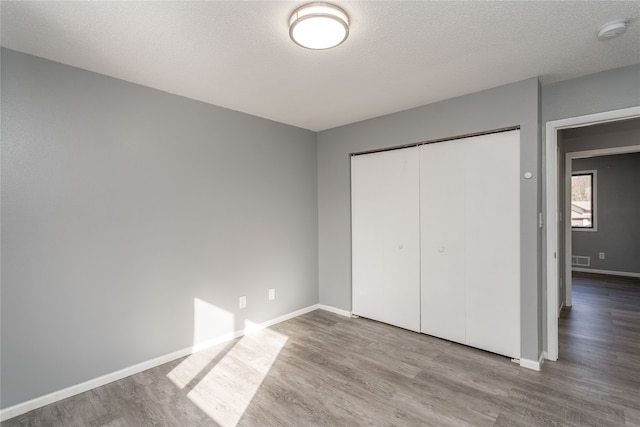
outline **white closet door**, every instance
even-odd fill
[[[420,147],[420,190],[421,230],[421,332],[460,343],[465,343],[465,327],[466,323],[465,300],[465,208],[464,189],[465,185],[464,162],[464,140],[458,140],[424,145]]]
[[[416,331],[420,329],[419,187],[419,159],[417,146],[384,152],[353,156],[351,160],[352,225],[352,310],[354,314]]]
[[[465,239],[466,289],[466,341],[468,345],[516,358],[520,357],[520,186],[519,130],[468,138],[464,163],[466,195]]]

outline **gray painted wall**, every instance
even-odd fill
[[[632,107],[640,105],[640,63],[630,66],[606,71],[548,85],[542,87],[541,97],[542,113],[542,136],[543,164],[546,164],[546,123],[551,121]],[[543,342],[546,351],[546,330],[546,303],[542,305],[544,325],[543,330]],[[543,248],[545,255],[542,259],[543,265],[543,271],[546,271],[546,234],[543,234]],[[563,233],[559,233],[559,252],[564,253]],[[542,278],[545,282],[543,288],[543,301],[546,301],[546,275]],[[543,208],[546,212],[546,191],[543,185]],[[545,168],[544,174],[548,174]]]
[[[542,124],[546,127],[546,122],[551,121],[631,107],[640,105],[640,63],[634,65],[606,71],[548,85],[542,86]],[[543,131],[543,140],[546,135]]]
[[[640,153],[634,153],[573,160],[573,170],[597,170],[597,202],[596,212],[597,232],[572,231],[572,254],[591,257],[591,264],[589,268],[603,270],[622,272],[640,273]],[[598,258],[598,252],[605,252],[605,260]]]
[[[597,232],[573,231],[572,236],[572,251],[574,255],[585,255],[591,257],[591,268],[604,270],[640,273],[640,224],[637,220],[640,216],[640,154],[628,154],[573,160],[573,170],[597,170],[597,187],[598,195],[597,206]],[[620,122],[563,130],[561,148],[562,153],[635,145],[640,144],[640,118]],[[597,258],[598,252],[605,252],[607,256],[604,261]]]
[[[562,138],[560,145],[561,152],[563,156],[569,152],[574,152],[627,146],[640,144],[640,118],[595,125],[570,129],[561,130]]]
[[[540,285],[539,259],[541,252],[539,248],[540,232],[537,226],[537,213],[540,208],[539,84],[536,78],[527,80],[469,95],[321,132],[318,137],[319,259],[320,303],[347,310],[351,309],[350,178],[349,159],[350,153],[372,150],[475,133],[514,126],[521,126],[521,155],[520,166],[522,173],[529,171],[533,173],[533,179],[521,181],[521,357],[537,361],[541,350]]]
[[[560,148],[559,157],[559,177],[565,177],[565,161],[567,153],[580,151],[619,147],[630,145],[637,145],[640,140],[640,119],[622,121],[563,130],[559,130],[558,143]],[[564,265],[565,259],[565,236],[563,230],[560,235],[561,248],[558,253],[559,265]],[[559,282],[560,294],[559,306],[566,305],[566,284],[563,276]],[[565,206],[565,188],[563,184],[558,192],[559,206]],[[561,178],[559,182],[563,182],[565,178]]]
[[[318,303],[316,133],[242,114],[2,48],[2,178],[1,367],[3,408],[191,346],[196,342],[244,328],[246,319],[257,323]],[[210,318],[206,323],[195,318],[195,305]],[[248,308],[238,311],[238,296],[247,295]],[[278,298],[269,304],[266,290],[275,286]]]

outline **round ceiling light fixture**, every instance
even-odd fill
[[[629,19],[620,19],[608,23],[602,26],[597,32],[597,38],[602,41],[611,39],[617,37],[621,35],[625,32],[630,21]]]
[[[301,47],[317,50],[328,49],[339,45],[347,39],[349,32],[349,18],[345,11],[338,7],[332,4],[324,2],[314,2],[302,6],[294,11],[289,20],[289,33],[292,40]]]

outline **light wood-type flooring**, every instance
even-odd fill
[[[640,426],[640,280],[588,275],[574,277],[573,308],[563,311],[560,321],[560,359],[556,362],[545,362],[542,373],[525,369],[504,357],[364,319],[351,319],[318,310],[222,345],[158,367],[8,420],[2,426],[251,426],[417,426],[421,425],[444,426]]]

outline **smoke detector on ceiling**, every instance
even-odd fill
[[[617,37],[621,35],[625,32],[630,21],[629,19],[620,19],[608,23],[602,26],[597,32],[597,38],[602,41],[611,39]]]

